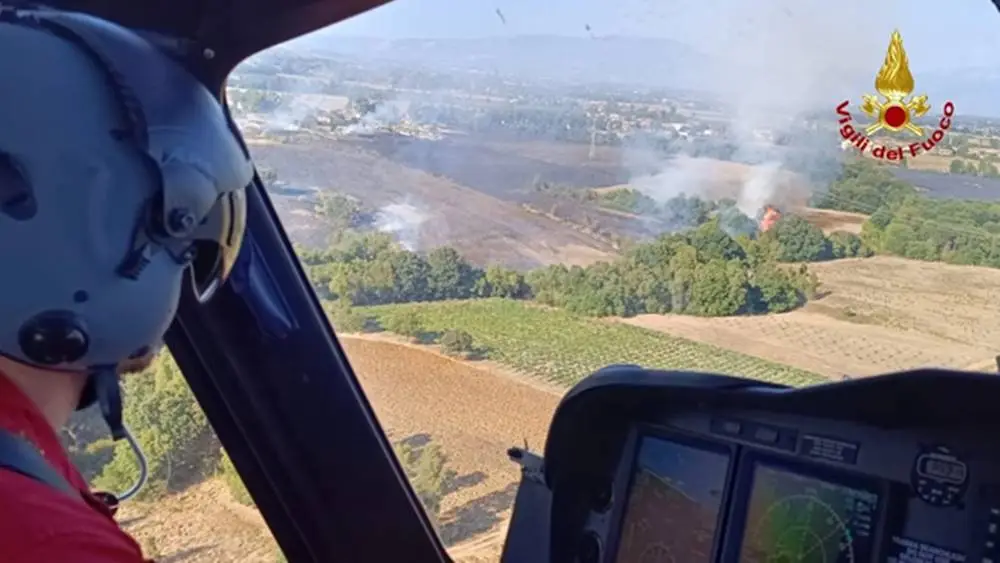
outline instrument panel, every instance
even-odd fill
[[[624,500],[608,518],[594,517],[593,533],[608,549],[599,560],[609,563],[734,562],[746,563],[963,562],[1000,562],[1000,499],[990,493],[1000,484],[1000,448],[988,444],[972,429],[943,432],[889,431],[845,423],[751,412],[681,413],[657,424],[637,425],[632,431],[616,478],[615,494]]]
[[[511,454],[523,471],[502,560],[507,562],[590,563],[964,563],[1000,563],[1000,376],[930,369],[796,388],[718,374],[649,370],[634,366],[610,366],[584,379],[563,398],[552,420],[543,458],[514,447]]]

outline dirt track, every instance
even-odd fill
[[[442,502],[440,535],[447,545],[455,546],[456,559],[464,562],[497,561],[505,534],[505,527],[519,476],[518,468],[504,454],[508,447],[528,442],[532,450],[542,450],[549,422],[559,397],[558,391],[539,383],[521,381],[507,372],[488,371],[427,350],[374,338],[341,337],[352,366],[379,419],[392,438],[439,444],[448,458],[447,467],[454,472],[447,495]],[[214,479],[154,504],[127,504],[119,518],[161,562],[192,563],[226,562],[273,563],[276,559],[275,544],[263,528],[263,521],[255,510],[233,503],[221,481]]]

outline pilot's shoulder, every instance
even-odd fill
[[[78,563],[100,562],[113,563],[139,563],[143,561],[140,549],[134,540],[118,527],[116,522],[98,512],[81,499],[76,499],[59,490],[14,472],[0,469],[0,561],[7,563],[35,562],[42,561],[56,563],[63,561]]]

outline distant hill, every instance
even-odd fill
[[[576,83],[612,83],[685,90],[703,90],[708,88],[706,68],[712,67],[713,58],[683,43],[663,38],[533,36],[427,39],[383,39],[359,37],[345,37],[319,32],[295,42],[295,48],[309,50],[318,54],[346,56],[355,59],[397,63],[437,69],[506,75],[528,80],[545,80]],[[917,91],[929,94],[935,113],[949,98],[956,104],[959,114],[981,116],[1000,116],[1000,69],[966,68],[924,73],[914,68]],[[867,72],[862,82],[845,88],[846,93],[858,90],[857,97],[873,86],[875,68],[869,81]],[[831,99],[837,99],[841,93],[831,93]]]
[[[612,37],[590,38],[582,37],[532,36],[457,39],[397,39],[351,38],[316,34],[298,44],[313,51],[388,62],[407,63],[444,70],[450,69],[507,75],[525,79],[596,83],[620,83],[684,89],[697,89],[703,85],[693,72],[677,70],[702,68],[709,58],[690,47],[673,40],[650,38]]]

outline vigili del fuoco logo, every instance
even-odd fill
[[[899,31],[893,32],[884,62],[875,79],[875,88],[879,95],[864,94],[860,106],[860,110],[875,121],[867,125],[857,124],[848,109],[851,100],[845,100],[836,107],[840,126],[839,131],[846,145],[854,146],[858,151],[877,159],[899,162],[932,150],[943,138],[951,126],[955,108],[951,101],[946,101],[936,128],[930,132],[913,121],[923,117],[930,111],[927,95],[912,96],[914,81]],[[891,146],[877,143],[871,136],[884,131],[900,137],[918,138],[904,145]]]

